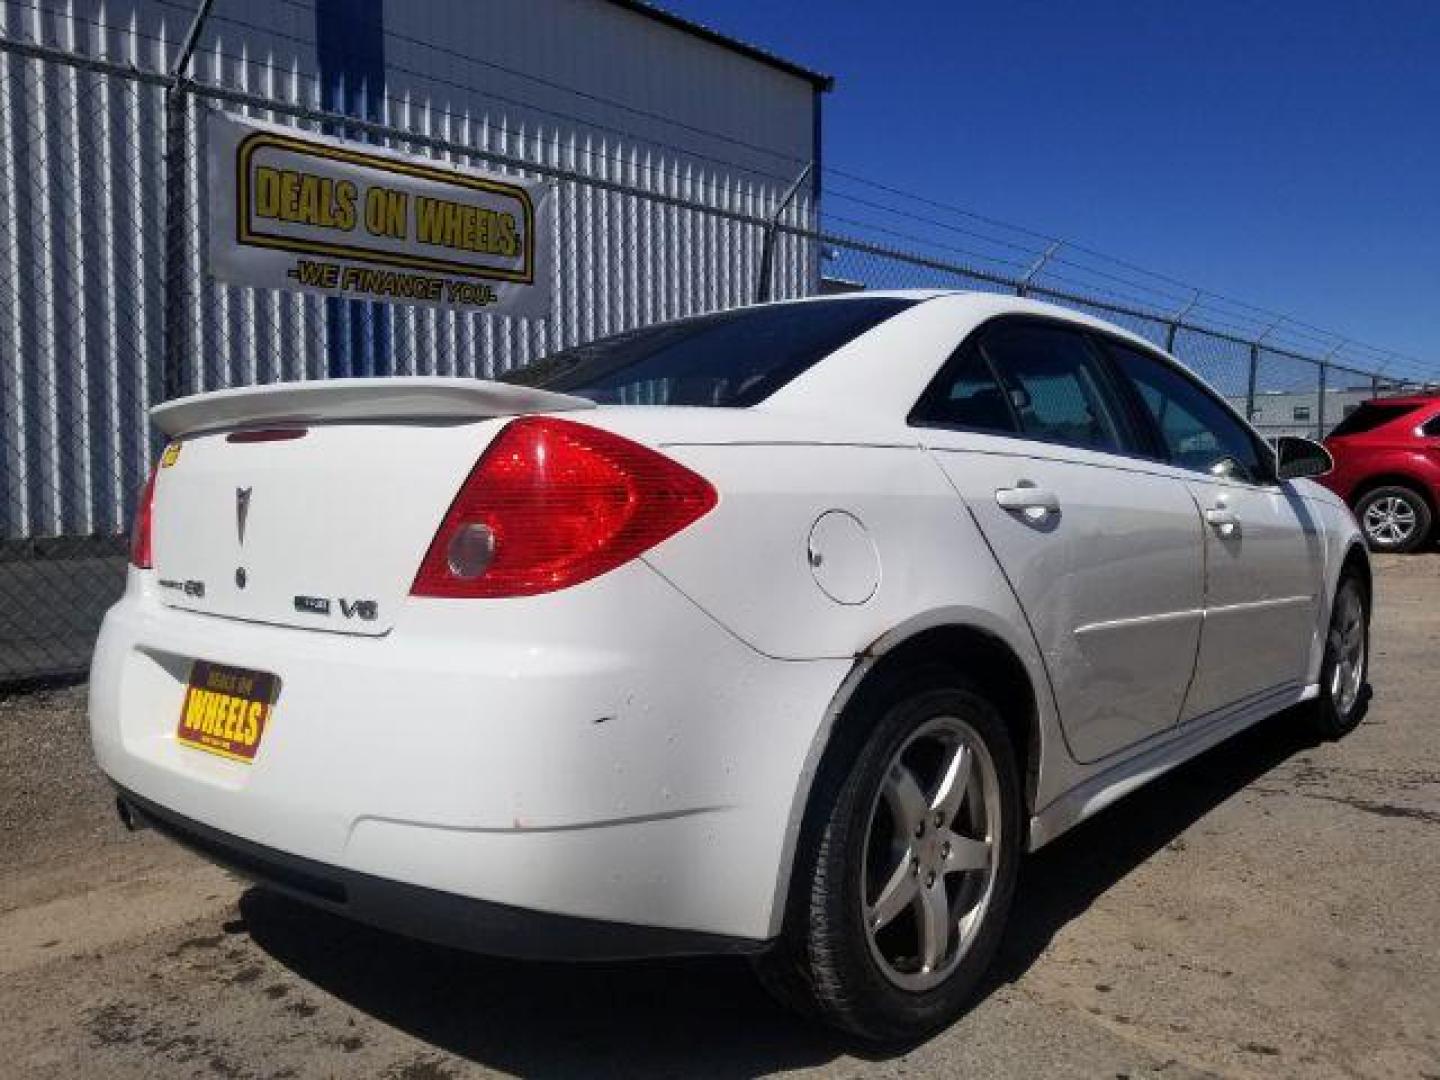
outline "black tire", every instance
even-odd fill
[[[763,983],[785,1004],[868,1041],[895,1043],[923,1038],[953,1021],[967,1005],[999,944],[1013,895],[1022,841],[1022,796],[1010,733],[996,708],[971,683],[952,674],[932,672],[914,673],[856,706],[860,715],[846,717],[851,744],[828,758],[817,779],[796,859],[781,942],[755,965]],[[988,827],[994,871],[983,908],[968,933],[955,933],[950,972],[921,977],[944,977],[938,985],[921,990],[904,989],[888,977],[874,954],[865,921],[864,865],[877,801],[894,761],[932,724],[957,721],[988,750],[998,796],[998,829]],[[938,875],[953,912],[965,912],[969,895],[960,892],[989,870]],[[918,922],[923,898],[916,883],[913,906],[900,909]],[[935,792],[926,784],[927,806]]]
[[[1407,553],[1415,550],[1429,539],[1433,515],[1427,500],[1417,490],[1401,485],[1387,485],[1367,492],[1356,505],[1355,513],[1370,551],[1386,553]],[[1391,506],[1397,510],[1399,517],[1386,512]]]
[[[1347,571],[1342,575],[1332,607],[1320,677],[1320,694],[1310,712],[1311,722],[1318,736],[1332,741],[1347,735],[1359,725],[1367,712],[1371,693],[1368,677],[1371,598],[1362,578],[1356,573]],[[1358,606],[1360,655],[1353,697],[1341,691],[1347,679],[1336,677],[1345,659],[1345,624],[1351,599]]]

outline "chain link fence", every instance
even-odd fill
[[[173,396],[238,385],[344,375],[417,374],[488,377],[541,358],[552,350],[638,325],[753,301],[859,288],[955,288],[1017,293],[1055,301],[1111,320],[1172,351],[1269,433],[1321,434],[1354,402],[1400,385],[1382,374],[1200,322],[1192,312],[1163,313],[1098,292],[1076,291],[1038,265],[1008,272],[820,226],[816,208],[785,184],[766,188],[613,147],[490,125],[385,100],[365,120],[321,108],[319,92],[299,78],[251,80],[245,67],[226,72],[218,55],[192,78],[169,75],[170,43],[129,33],[121,51],[42,43],[22,33],[0,8],[0,432],[0,685],[83,673],[101,616],[123,588],[127,528],[136,494],[160,446],[146,419],[149,405]],[[216,284],[206,274],[204,114],[212,108],[444,160],[552,181],[558,188],[552,312],[544,319],[497,317]]]
[[[1144,338],[1171,353],[1224,397],[1266,438],[1290,435],[1321,438],[1364,399],[1434,387],[1427,380],[1363,368],[1357,360],[1341,364],[1321,351],[1311,354],[1294,347],[1268,343],[1264,332],[1248,339],[1234,329],[1207,325],[1192,313],[1148,310],[1109,296],[1077,292],[1067,286],[1020,274],[1008,275],[965,263],[954,263],[847,235],[817,232],[822,262],[821,289],[834,292],[883,288],[926,288],[992,291],[1049,301],[1105,320]]]

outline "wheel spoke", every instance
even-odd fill
[[[917,833],[929,810],[928,803],[920,786],[911,770],[900,761],[895,761],[887,775],[883,790],[883,794],[895,819],[897,830],[907,839]]]
[[[944,837],[943,843],[948,845],[948,853],[945,857],[943,867],[945,873],[988,869],[990,864],[991,852],[991,841],[961,836],[952,832]]]
[[[971,782],[973,753],[962,743],[955,746],[948,761],[932,805],[938,828],[946,828],[950,826],[963,803]]]
[[[947,892],[941,879],[937,879],[932,886],[920,889],[916,902],[918,906],[922,968],[927,972],[936,969],[943,961],[948,949],[951,928]]]
[[[872,931],[881,929],[892,921],[913,901],[918,885],[918,879],[911,866],[911,855],[908,848],[868,912],[868,920]]]

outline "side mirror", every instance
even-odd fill
[[[1321,476],[1334,469],[1334,461],[1329,451],[1318,442],[1295,436],[1280,436],[1276,441],[1276,472],[1279,480],[1288,480]]]

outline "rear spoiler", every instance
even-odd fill
[[[570,411],[594,408],[596,404],[586,398],[486,380],[436,377],[387,377],[283,383],[223,390],[175,399],[153,407],[149,416],[160,431],[171,437],[257,425],[305,424],[323,422],[413,420],[473,420],[531,413]]]

